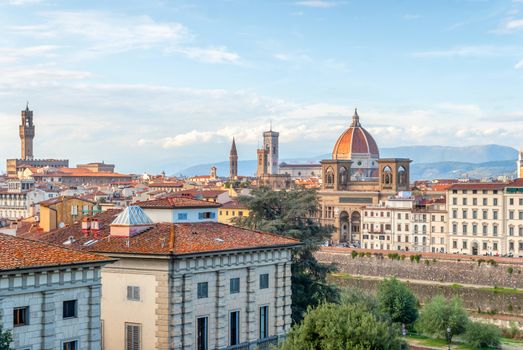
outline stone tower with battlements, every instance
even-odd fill
[[[19,133],[21,141],[21,160],[32,160],[34,156],[33,153],[33,141],[35,134],[35,127],[33,123],[33,111],[29,110],[27,103],[26,109],[21,112],[21,123],[19,127]]]

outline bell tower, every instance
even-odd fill
[[[33,111],[29,110],[27,102],[25,110],[21,111],[21,123],[19,127],[19,133],[21,141],[21,159],[26,160],[33,160],[33,141],[35,134],[35,127],[33,123]]]
[[[229,159],[230,163],[230,173],[229,178],[232,180],[236,179],[238,175],[238,156],[235,143],[235,139],[233,137],[230,153]]]

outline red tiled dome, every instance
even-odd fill
[[[375,141],[371,135],[362,127],[359,121],[359,117],[356,109],[351,126],[339,137],[334,147],[332,154],[332,159],[352,159],[355,154],[360,157],[379,158],[379,150]]]

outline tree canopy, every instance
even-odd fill
[[[12,335],[10,331],[6,330],[3,329],[2,325],[0,325],[0,350],[9,350],[11,349],[10,344],[12,341]]]
[[[442,296],[436,296],[431,301],[423,307],[416,327],[423,333],[437,338],[446,339],[448,335],[451,341],[454,335],[459,335],[465,332],[469,319],[460,299],[457,296],[449,300]],[[450,334],[447,334],[447,328],[450,328]]]
[[[342,303],[343,304],[323,304],[315,309],[310,309],[301,323],[294,326],[280,349],[285,350],[314,350],[318,349],[329,350],[349,349],[360,350],[400,349],[403,342],[399,336],[399,327],[384,319],[380,318],[368,310],[363,305]]]
[[[335,270],[334,266],[319,263],[314,256],[314,252],[318,250],[323,243],[329,239],[332,232],[332,227],[320,225],[316,219],[319,206],[316,191],[308,189],[301,189],[289,191],[273,191],[267,188],[260,188],[252,191],[251,196],[239,197],[240,202],[246,205],[250,210],[250,216],[236,218],[235,223],[240,226],[256,230],[274,233],[299,240],[303,244],[293,253],[292,270],[292,317],[294,322],[299,322],[309,306],[316,306],[323,302],[336,302],[339,298],[338,290],[326,281],[327,275]]]
[[[378,288],[377,297],[381,311],[389,315],[393,322],[409,325],[415,322],[418,317],[418,303],[417,299],[411,290],[403,283],[395,278],[385,279],[379,284]]]

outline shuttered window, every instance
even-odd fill
[[[136,324],[126,323],[126,345],[125,349],[128,350],[141,350],[141,326],[140,324]]]
[[[138,286],[127,286],[127,300],[138,301],[140,301],[140,287]]]

